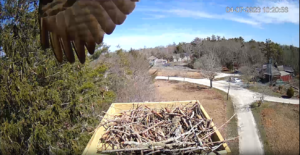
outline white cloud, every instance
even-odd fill
[[[216,18],[216,16],[205,12],[197,11],[188,10],[182,9],[170,9],[172,10],[167,10],[164,12],[172,13],[178,16],[183,17],[191,17],[206,18]]]
[[[156,14],[148,14],[147,13],[148,17],[144,17],[141,19],[159,19],[167,17],[166,15]]]
[[[205,31],[194,31],[190,29],[171,29],[167,32],[163,33],[151,34],[151,32],[141,34],[137,33],[133,33],[126,35],[121,36],[119,35],[110,35],[105,36],[104,42],[109,45],[111,46],[110,50],[113,51],[117,49],[117,45],[120,45],[121,48],[128,50],[131,48],[137,49],[142,48],[144,48],[144,46],[148,47],[165,46],[173,43],[173,42],[177,43],[182,42],[191,42],[195,37],[205,38],[214,34],[214,35],[223,37],[224,36],[227,38],[239,37],[238,35],[226,33],[217,33],[210,31],[211,32]],[[252,39],[252,36],[242,36],[246,41]]]
[[[105,39],[105,43],[111,46],[110,50],[114,51],[115,50],[117,45],[121,45],[119,46],[127,50],[131,48],[136,48],[134,49],[143,48],[144,46],[148,47],[165,46],[174,42],[176,43],[181,42],[190,42],[196,37],[204,37],[211,36],[211,34],[196,33],[180,32],[179,32],[173,31],[177,33],[166,33],[154,35],[147,34],[143,34],[139,35],[135,34],[127,36],[120,36],[116,37],[106,36]]]
[[[273,23],[290,23],[299,24],[299,3],[298,3],[295,1],[280,0],[272,1],[263,1],[259,0],[256,5],[257,7],[258,5],[261,9],[262,13],[258,14],[249,14],[250,17],[254,20],[261,23],[268,23],[266,24]],[[286,13],[263,13],[264,10],[262,9],[265,7],[274,8],[278,7],[279,8],[286,7],[288,8],[288,12]]]
[[[234,21],[236,22],[248,24],[254,26],[260,27],[260,25],[258,22],[242,17],[235,16],[231,14],[214,14],[206,12],[201,11],[197,11],[184,9],[172,9],[168,10],[158,9],[144,9],[138,11],[156,12],[153,14],[152,14],[153,16],[158,15],[162,15],[156,13],[163,13],[173,15],[175,15],[179,17],[199,18],[216,19],[221,19]],[[162,16],[166,17],[168,16],[164,15]]]
[[[250,25],[259,27],[261,25],[258,22],[241,17],[229,14],[213,14],[199,11],[183,10],[178,9],[174,10],[171,10],[167,11],[167,12],[175,14],[181,17],[186,17],[203,18],[216,19],[220,19],[229,20],[241,23],[249,24]]]
[[[138,9],[138,11],[147,12],[152,12],[151,15],[155,18],[163,18],[168,17],[166,14],[175,16],[179,17],[196,18],[219,19],[228,20],[246,24],[261,28],[261,25],[264,24],[275,23],[273,24],[282,23],[290,23],[299,24],[299,5],[296,1],[290,0],[289,1],[285,0],[274,0],[266,1],[258,0],[255,6],[261,7],[261,13],[243,13],[243,16],[238,16],[234,14],[228,14],[230,13],[222,14],[217,14],[211,13],[207,11],[198,11],[200,10],[204,10],[199,7],[198,9],[186,9],[186,7],[177,6],[169,9],[151,8],[144,8]],[[263,13],[263,7],[288,7],[288,13]],[[203,4],[198,4],[202,7]],[[165,15],[161,15],[162,12]],[[210,3],[207,4],[211,5]]]

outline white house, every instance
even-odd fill
[[[153,65],[155,60],[157,59],[159,59],[154,56],[150,56],[150,57],[146,59],[148,60],[150,65]]]
[[[182,58],[181,59],[180,54],[177,54],[173,55],[173,61],[175,62],[179,62],[190,61],[191,59],[189,54],[188,53],[184,53],[184,57]]]
[[[163,59],[155,59],[153,65],[156,66],[163,65],[167,63],[167,60]]]

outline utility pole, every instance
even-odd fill
[[[272,58],[270,58],[269,61],[269,73],[270,71],[269,76],[270,74],[269,78],[270,86],[272,85],[272,81],[271,83],[272,77]]]
[[[229,99],[229,93],[230,87],[231,77],[229,77],[228,83],[229,85],[228,86],[227,99],[228,101]]]
[[[267,58],[269,59],[268,62],[269,60],[267,68],[269,69],[269,83],[271,87],[272,83],[271,81],[272,79],[272,60],[270,52],[271,52],[270,49],[270,44],[271,40],[270,39],[266,39],[266,45],[267,47],[266,48],[267,52],[266,50],[267,54]]]

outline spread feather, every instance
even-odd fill
[[[94,54],[96,43],[99,44],[103,41],[104,34],[112,34],[117,24],[120,25],[126,20],[126,15],[130,14],[135,9],[135,3],[140,0],[40,0],[39,7],[40,40],[43,49],[46,49],[50,47],[49,40],[53,51],[58,61],[62,63],[63,57],[63,52],[65,55],[67,60],[71,63],[75,62],[73,48],[80,62],[84,63],[86,58],[85,47],[90,54]]]

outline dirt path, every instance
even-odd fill
[[[231,84],[230,95],[233,100],[238,118],[239,131],[238,132],[240,137],[239,140],[239,146],[240,154],[246,155],[255,154],[264,154],[263,147],[259,137],[258,132],[254,118],[250,109],[249,108],[250,104],[259,99],[253,97],[255,93],[243,88],[236,84]],[[177,77],[173,77],[169,80],[174,80],[181,81],[185,80],[187,82],[195,83],[204,85],[209,86],[209,80],[205,79],[195,79],[185,78],[185,79]],[[299,104],[299,100],[284,99],[276,97],[266,96],[264,100],[268,100],[278,102],[295,104]],[[227,93],[228,86],[227,82],[223,81],[213,81],[213,87],[221,90]],[[168,77],[157,76],[156,79],[167,79]]]

